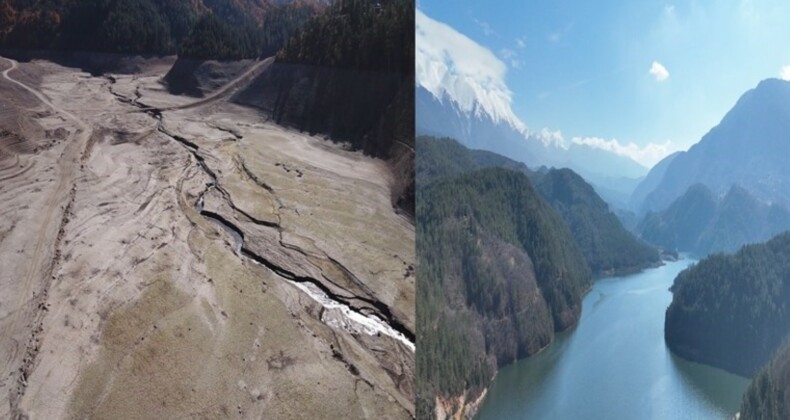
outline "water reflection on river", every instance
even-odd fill
[[[502,369],[497,376],[478,415],[481,420],[506,419],[729,419],[737,410],[749,380],[720,370],[687,361],[673,355],[665,346],[663,334],[664,313],[671,300],[670,287],[676,275],[695,260],[685,259],[629,276],[599,280],[584,298],[582,318],[575,330],[558,335],[555,344],[538,355]]]

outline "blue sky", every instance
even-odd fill
[[[418,8],[430,18],[446,24],[492,52],[506,67],[504,81],[512,93],[512,110],[532,130],[560,130],[565,142],[584,142],[631,156],[649,167],[670,151],[687,149],[719,121],[742,94],[763,79],[784,75],[790,80],[790,2],[777,0],[645,1],[526,1],[418,0]]]

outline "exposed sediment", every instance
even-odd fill
[[[14,86],[6,88],[27,106],[15,108],[42,132],[62,129],[49,145],[0,158],[0,178],[9,177],[0,190],[4,219],[0,221],[0,259],[3,263],[0,325],[10,338],[1,343],[7,364],[0,382],[0,417],[63,418],[82,417],[167,418],[186,413],[199,417],[330,417],[413,418],[414,322],[414,227],[390,207],[390,175],[384,162],[348,152],[326,142],[265,123],[255,112],[223,101],[243,80],[236,80],[198,101],[169,95],[159,82],[159,72],[95,77],[43,61],[23,64],[25,71],[40,73],[39,98]],[[42,208],[57,212],[59,224],[34,226]],[[30,287],[20,288],[18,278],[28,270]],[[45,269],[29,271],[33,262],[46,262]],[[242,76],[265,70],[266,62]],[[11,127],[22,138],[26,131]]]

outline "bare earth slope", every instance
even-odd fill
[[[169,95],[159,82],[166,68],[132,76],[94,77],[44,61],[19,64],[2,58],[3,77],[0,81],[0,272],[0,418],[409,418],[413,417],[414,227],[390,206],[390,174],[384,162],[341,150],[325,141],[264,123],[256,112],[223,101],[240,80],[199,101]]]

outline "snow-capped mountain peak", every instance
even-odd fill
[[[417,47],[415,57],[416,84],[431,93],[435,98],[443,103],[450,100],[463,112],[478,118],[490,118],[495,123],[505,123],[520,132],[526,133],[527,127],[513,112],[511,108],[512,93],[505,82],[506,65],[491,52],[449,26],[428,17],[418,9],[416,16]]]

